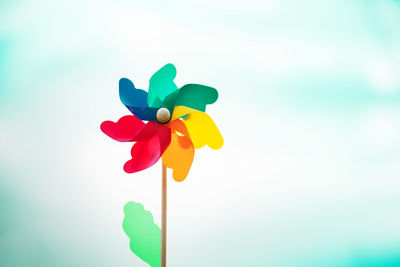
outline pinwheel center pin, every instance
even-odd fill
[[[167,122],[170,118],[171,117],[170,114],[169,110],[166,108],[162,108],[158,109],[156,116],[158,121],[162,123],[163,123]]]

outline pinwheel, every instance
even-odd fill
[[[206,105],[214,103],[218,97],[218,91],[211,87],[198,84],[187,84],[178,89],[173,80],[176,76],[176,70],[173,64],[167,64],[155,73],[150,79],[148,92],[135,88],[134,84],[127,77],[119,80],[119,95],[121,101],[133,115],[128,115],[121,118],[116,122],[104,121],[101,125],[101,130],[107,135],[118,142],[134,142],[131,151],[131,158],[123,166],[124,172],[133,173],[149,168],[162,158],[162,203],[161,252],[161,266],[165,266],[166,236],[166,168],[173,169],[172,175],[175,180],[181,182],[186,178],[192,164],[195,150],[206,145],[213,149],[220,149],[223,144],[223,139],[213,120],[205,113]]]

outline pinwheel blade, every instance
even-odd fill
[[[120,99],[123,104],[127,106],[140,107],[148,107],[147,102],[147,92],[141,89],[136,89],[132,81],[126,78],[121,78],[119,82],[119,93]]]
[[[213,149],[218,149],[222,147],[224,141],[222,136],[217,127],[211,118],[205,113],[200,111],[196,111],[188,114],[186,118],[182,120],[188,130],[191,139],[196,149],[200,148],[206,145]]]
[[[179,118],[183,117],[192,112],[198,111],[197,110],[190,108],[189,108],[185,106],[175,106],[173,110],[171,121],[173,121]]]
[[[148,107],[147,101],[148,95],[146,91],[139,89],[135,88],[134,84],[130,80],[126,78],[122,78],[119,82],[119,93],[121,102],[140,120],[153,121],[157,121],[156,115],[158,109],[154,108]]]
[[[138,141],[134,144],[131,150],[131,154],[132,158],[124,164],[124,171],[128,173],[134,173],[145,169],[150,167],[155,164],[170,144],[171,138],[171,132],[169,128],[160,124],[152,122],[149,122],[143,130],[137,136]],[[151,136],[150,139],[146,137]]]
[[[218,93],[216,89],[211,87],[198,84],[186,84],[177,91],[172,93],[165,98],[164,103],[169,109],[173,109],[176,106],[183,106],[204,112],[206,109],[206,105],[214,103],[218,98]]]
[[[148,121],[157,122],[157,114],[158,108],[154,108],[146,107],[142,108],[138,107],[126,106],[131,112],[131,113],[135,115],[138,119]]]
[[[172,175],[174,179],[179,182],[183,181],[187,176],[192,164],[194,156],[194,147],[187,130],[183,122],[179,120],[176,120],[166,125],[171,128],[171,142],[169,146],[162,156],[163,164],[167,167],[172,169],[173,171]]]
[[[124,142],[135,141],[135,137],[140,133],[145,126],[143,122],[131,115],[128,115],[121,118],[116,122],[108,121],[103,122],[100,127],[103,133],[104,133],[111,138],[115,140],[120,142]]]
[[[164,107],[163,101],[168,95],[179,89],[173,81],[176,76],[176,67],[172,64],[167,64],[156,72],[151,78],[149,84],[149,91],[147,99],[147,102],[150,107]]]

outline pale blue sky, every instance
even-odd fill
[[[218,126],[225,139],[224,148],[216,151],[206,148],[197,151],[192,169],[183,184],[169,179],[168,262],[170,266],[295,267],[331,267],[398,266],[400,262],[400,213],[398,209],[400,198],[400,1],[289,1],[127,1],[5,1],[0,4],[0,213],[0,263],[2,267],[61,266],[147,266],[129,251],[128,239],[122,231],[123,205],[130,200],[141,202],[160,221],[160,164],[138,174],[123,174],[122,165],[129,157],[130,145],[114,142],[101,133],[99,126],[103,120],[116,120],[129,112],[119,101],[117,86],[119,78],[128,77],[140,88],[147,89],[149,77],[159,68],[170,61],[178,68],[177,84],[198,83],[216,87],[220,94],[219,100],[207,110]]]

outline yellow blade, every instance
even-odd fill
[[[217,127],[213,121],[206,113],[199,111],[194,110],[190,112],[186,118],[182,120],[186,126],[190,136],[195,148],[200,148],[206,145],[213,149],[217,149],[221,148],[224,142],[222,136]]]
[[[182,106],[175,106],[173,112],[172,116],[171,121],[175,120],[192,112],[198,111],[196,110],[188,107]]]

